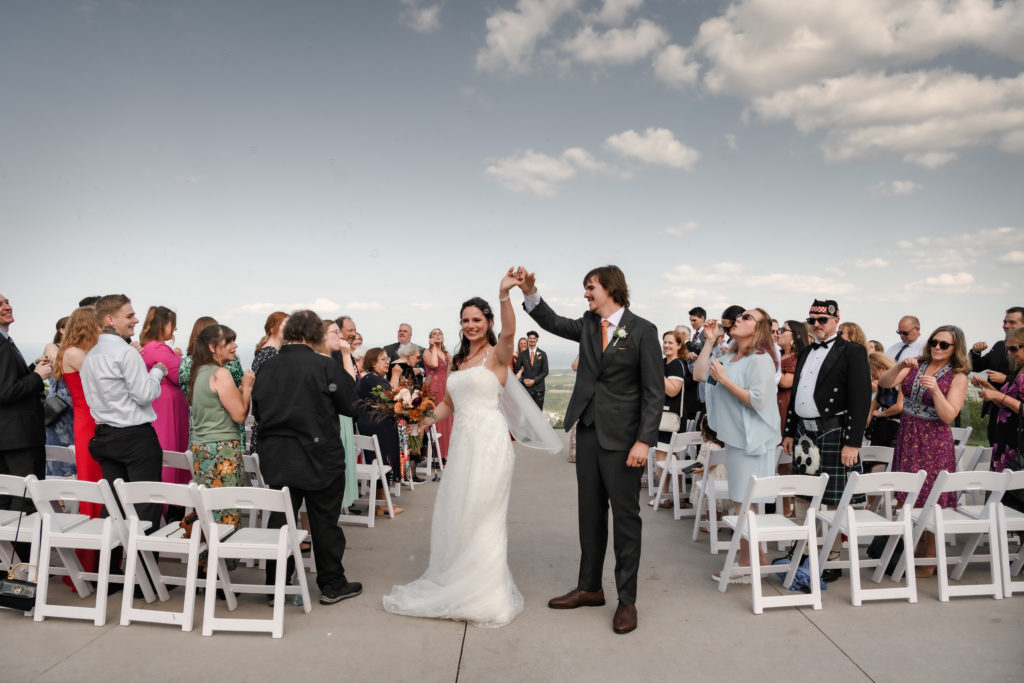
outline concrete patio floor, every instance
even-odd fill
[[[643,506],[644,538],[638,603],[639,629],[628,635],[615,635],[610,627],[615,605],[611,553],[606,561],[605,586],[608,606],[556,612],[545,607],[548,599],[574,586],[578,559],[574,467],[563,458],[539,455],[519,449],[509,517],[511,571],[525,598],[525,609],[511,625],[492,631],[459,623],[394,616],[382,610],[381,597],[392,585],[416,579],[427,564],[432,506],[438,484],[425,483],[398,499],[406,512],[393,520],[379,519],[375,528],[347,527],[347,576],[364,584],[363,595],[328,607],[315,602],[311,615],[292,605],[285,609],[285,638],[274,640],[269,635],[222,633],[203,638],[201,595],[193,632],[148,623],[119,627],[120,595],[109,598],[107,626],[53,618],[38,624],[16,612],[0,610],[0,680],[5,681],[263,681],[402,681],[429,682],[705,680],[830,681],[1019,680],[1024,654],[1020,645],[1024,619],[1024,599],[958,598],[940,604],[936,579],[919,580],[919,602],[891,601],[851,606],[847,577],[829,585],[822,610],[783,608],[752,614],[750,587],[735,584],[722,596],[709,574],[720,569],[725,555],[710,555],[705,535],[698,544],[691,541],[692,520],[673,521],[670,513]],[[269,611],[262,596],[242,596],[237,616],[268,617]],[[57,579],[50,592],[69,604],[77,600]],[[765,592],[783,592],[780,582],[769,576]],[[984,576],[981,565],[967,573],[964,581]],[[170,600],[181,602],[180,588]]]

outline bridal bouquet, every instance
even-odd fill
[[[420,389],[416,389],[403,380],[396,389],[381,384],[372,388],[371,393],[375,401],[368,404],[374,415],[396,422],[399,434],[403,470],[410,453],[419,453],[422,447],[423,437],[419,430],[419,424],[425,418],[435,418],[433,410],[436,406],[436,397],[431,393],[429,381]]]

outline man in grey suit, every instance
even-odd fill
[[[619,604],[612,622],[615,633],[627,633],[637,628],[636,595],[641,543],[641,521],[639,511],[640,480],[651,444],[656,443],[664,395],[664,370],[656,326],[630,312],[626,278],[618,267],[611,265],[592,269],[583,280],[589,311],[575,320],[558,315],[539,297],[533,273],[523,272],[524,309],[548,332],[579,343],[578,373],[564,421],[567,429],[577,422],[577,456],[578,510],[581,557],[577,588],[548,602],[552,609],[568,609],[606,604],[601,583],[608,535],[608,506],[612,509],[616,582]]]

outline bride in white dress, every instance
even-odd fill
[[[501,282],[499,299],[502,328],[496,339],[493,329],[494,315],[485,300],[476,297],[463,304],[461,312],[462,345],[453,359],[453,373],[448,379],[446,396],[435,412],[439,421],[454,413],[448,460],[436,499],[432,522],[430,559],[425,574],[411,583],[395,587],[383,599],[385,610],[402,615],[463,620],[480,627],[499,627],[511,622],[523,607],[523,598],[513,581],[507,562],[507,511],[515,457],[501,405],[515,335],[515,317],[508,291],[522,279],[510,269]]]

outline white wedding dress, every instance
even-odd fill
[[[451,374],[446,385],[455,409],[447,463],[437,496],[433,515],[429,565],[423,576],[409,584],[394,587],[383,599],[385,609],[396,614],[468,621],[479,627],[499,627],[511,622],[523,608],[523,599],[512,578],[507,562],[507,513],[514,463],[514,455],[507,424],[500,405],[503,388],[494,373],[481,365]]]

